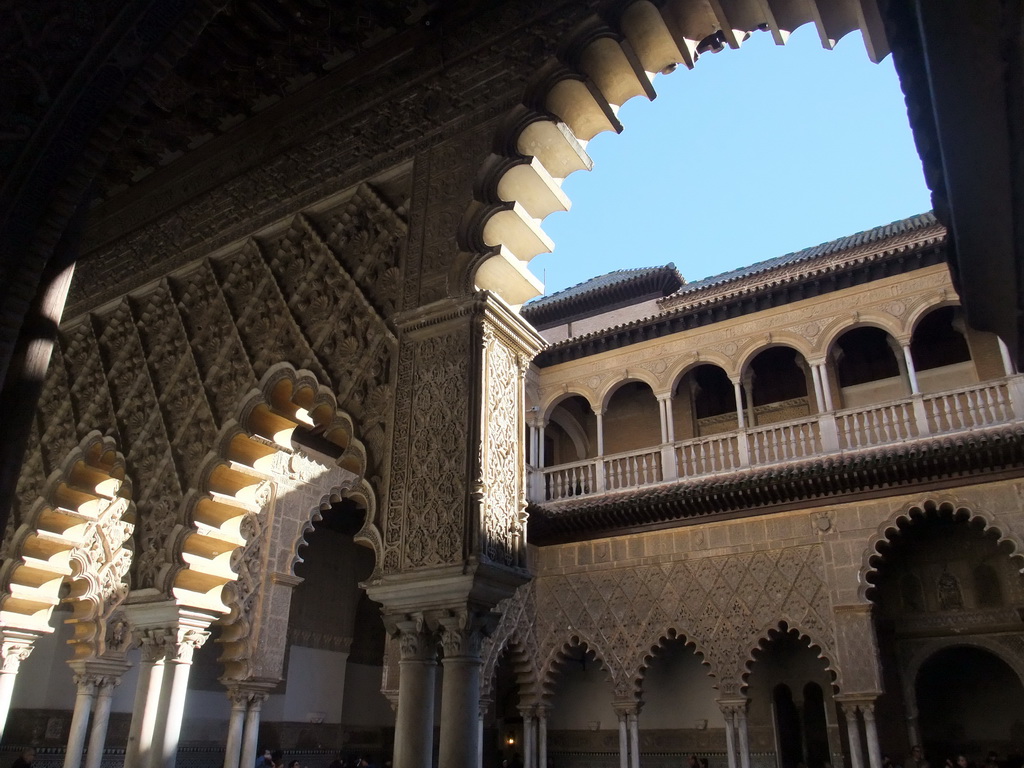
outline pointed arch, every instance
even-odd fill
[[[238,406],[236,417],[225,424],[202,466],[196,486],[185,496],[187,519],[193,524],[177,538],[181,564],[168,578],[175,597],[179,602],[221,614],[223,657],[229,678],[243,679],[253,673],[251,665],[271,590],[267,582],[294,586],[294,567],[300,560],[299,549],[322,511],[341,498],[354,498],[367,510],[362,526],[355,536],[355,542],[374,550],[376,574],[381,556],[381,538],[376,525],[376,497],[366,477],[367,452],[356,436],[353,419],[338,407],[336,396],[311,373],[281,362],[271,367]]]
[[[496,292],[511,304],[520,304],[537,294],[539,285],[526,266],[537,255],[554,249],[541,224],[550,213],[569,210],[570,201],[562,189],[562,181],[573,172],[594,167],[585,145],[599,132],[624,130],[617,116],[621,105],[635,97],[655,98],[654,76],[673,72],[682,64],[691,69],[703,52],[739,47],[757,29],[770,29],[776,42],[783,45],[795,28],[814,22],[827,49],[851,31],[861,29],[870,60],[881,61],[889,52],[878,11],[819,9],[816,3],[800,4],[778,14],[762,4],[757,12],[694,0],[672,0],[657,3],[646,0],[626,1],[582,23],[568,36],[557,57],[540,63],[520,102],[501,122],[490,153],[477,176],[473,198],[464,214],[458,233],[461,256],[453,267],[451,283],[471,292],[475,286]]]
[[[880,567],[884,561],[887,549],[896,538],[904,534],[905,530],[919,523],[929,514],[947,515],[956,520],[963,520],[969,523],[980,525],[983,533],[989,533],[995,537],[995,542],[1014,559],[1018,570],[1024,572],[1024,547],[1018,534],[1011,530],[990,511],[976,508],[952,497],[927,498],[921,502],[909,504],[881,524],[863,552],[858,579],[858,596],[863,603],[873,602],[875,588]]]
[[[128,574],[133,556],[132,536],[136,521],[136,511],[125,461],[114,439],[92,430],[65,458],[44,484],[40,498],[31,507],[13,537],[9,549],[11,556],[0,569],[3,591],[0,597],[0,625],[42,633],[51,633],[50,618],[60,599],[61,586],[68,581],[72,586],[66,600],[71,603],[74,653],[77,658],[103,655],[109,652],[124,652],[127,633],[118,632],[108,639],[107,628],[129,591]]]

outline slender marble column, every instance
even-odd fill
[[[825,411],[822,384],[819,367],[815,364],[811,364],[810,367],[815,394],[817,410],[820,413]]]
[[[396,717],[394,768],[430,768],[432,762],[434,727],[434,699],[436,668],[436,637],[428,631],[420,620],[398,622],[399,642],[401,651],[398,706]]]
[[[721,707],[725,720],[725,727],[726,745],[728,768],[737,768],[735,740],[735,713],[733,707],[723,706]]]
[[[460,616],[447,617],[440,620],[442,628],[441,641],[444,651],[439,756],[438,764],[447,768],[474,768],[478,749],[477,742],[479,735],[477,724],[479,709],[480,675],[482,664],[480,650],[483,634],[474,617],[464,614]]]
[[[851,763],[851,768],[863,768],[863,761],[861,743],[860,729],[857,717],[857,707],[852,704],[842,703],[841,708],[846,722],[848,735]]]
[[[749,737],[747,711],[747,706],[745,704],[737,708],[736,713],[739,741],[739,755],[741,768],[750,768],[750,760]]]
[[[482,697],[480,701],[479,720],[479,724],[478,728],[479,732],[478,759],[477,767],[482,768],[483,764],[484,735],[485,727],[485,719],[491,703],[491,699]]]
[[[619,741],[620,768],[629,768],[629,754],[626,713],[618,713],[618,719]]]
[[[231,712],[229,718],[227,738],[225,749],[224,768],[239,768],[240,755],[245,721],[248,704],[248,694],[233,687],[228,690],[227,695],[231,703]]]
[[[163,679],[166,648],[166,639],[163,631],[145,631],[141,633],[142,651],[142,658],[127,746],[125,756],[125,766],[141,766],[150,764],[154,729],[157,719]]]
[[[160,713],[164,715],[162,722],[158,723],[156,738],[158,748],[154,748],[153,768],[174,768],[175,764],[193,655],[196,648],[200,647],[209,636],[209,632],[191,629],[179,630],[175,657],[167,660],[165,664],[165,673]]]
[[[535,757],[536,751],[535,747],[534,728],[534,720],[532,707],[524,707],[519,710],[523,720],[523,747],[524,768],[536,768]]]
[[[630,768],[639,768],[640,764],[640,748],[639,743],[638,712],[629,713],[628,718],[630,741]]]
[[[866,737],[868,756],[870,768],[881,768],[882,764],[882,759],[879,744],[873,704],[861,704],[860,707],[864,723]]]
[[[819,372],[823,395],[824,408],[828,412],[835,410],[832,396],[831,383],[828,369],[827,362],[822,362],[819,366]]]
[[[907,374],[911,389],[911,394],[919,394],[920,392],[910,344],[906,343],[901,345],[905,361]]]
[[[743,406],[742,393],[742,386],[740,380],[733,381],[734,387],[734,393],[739,430],[744,430],[746,426],[745,419],[745,410]]]
[[[259,731],[262,705],[268,698],[268,693],[249,693],[248,702],[246,711],[242,741],[241,768],[250,768],[255,765],[257,755]]]
[[[538,768],[548,768],[547,749],[547,731],[548,709],[545,707],[541,707],[537,710],[538,718]]]
[[[603,410],[595,411],[596,423],[597,449],[597,457],[600,458],[604,456],[604,439],[603,416]]]
[[[997,336],[997,339],[1005,375],[1009,376],[1015,374],[1016,370],[1006,344],[1001,338]]]
[[[96,693],[97,680],[94,676],[87,674],[76,674],[74,680],[77,687],[77,692],[66,749],[64,763],[64,768],[79,768],[86,739],[91,712]]]
[[[114,689],[120,682],[120,677],[104,677],[98,685],[92,724],[84,768],[100,768],[104,752],[111,710]]]
[[[2,738],[9,710],[17,675],[21,662],[28,658],[34,646],[38,634],[14,629],[2,629],[0,633],[0,656],[2,656],[2,666],[0,666],[0,738]]]

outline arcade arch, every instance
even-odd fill
[[[827,661],[810,643],[809,639],[783,624],[779,629],[770,633],[754,652],[747,679],[748,713],[751,747],[755,752],[765,749],[774,753],[778,768],[794,768],[801,763],[809,768],[819,768],[843,760],[839,722],[833,695],[834,685]]]
[[[882,733],[892,743],[904,746],[924,742],[934,757],[949,750],[998,750],[1009,737],[1009,723],[1002,723],[1002,737],[985,728],[997,715],[988,708],[987,697],[992,696],[1019,696],[1017,689],[993,688],[986,693],[973,690],[974,682],[997,679],[1001,652],[1012,653],[1024,635],[1011,619],[1024,607],[1024,579],[1020,572],[1020,557],[1015,541],[1007,538],[981,514],[953,504],[930,502],[912,508],[884,529],[868,562],[866,595],[876,603],[877,632],[887,696],[895,713],[898,703],[909,714],[906,732]],[[965,730],[951,731],[933,705],[936,696],[958,706],[957,718]],[[975,673],[963,678],[940,670],[951,661]],[[960,688],[974,692],[966,698],[955,694]],[[1019,673],[1014,673],[1018,689],[1020,685]],[[984,748],[985,740],[994,744]]]

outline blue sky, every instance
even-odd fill
[[[544,229],[556,242],[555,252],[536,257],[529,266],[551,293],[615,269],[674,262],[686,279],[695,280],[931,209],[891,56],[878,65],[870,63],[858,32],[845,37],[832,52],[823,49],[812,26],[797,30],[785,47],[775,45],[768,33],[757,33],[739,49],[701,57],[695,68],[656,78],[657,100],[632,99],[620,112],[623,134],[601,133],[588,146],[595,170],[575,173],[563,185],[573,204],[570,212],[553,214],[544,221]]]

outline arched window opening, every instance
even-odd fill
[[[808,416],[811,412],[808,400],[809,385],[808,381],[809,369],[803,357],[794,348],[779,346],[764,350],[753,359],[748,368],[747,377],[753,408],[753,417],[749,422],[756,425],[779,422]]]
[[[661,445],[661,422],[659,405],[649,385],[644,382],[631,381],[623,384],[615,391],[609,400],[603,417],[604,447],[605,456]]]
[[[915,330],[911,342],[911,351],[920,389],[925,393],[961,387],[977,382],[978,377],[965,333],[965,328],[958,307],[948,306],[933,310],[920,321]],[[995,363],[1001,363],[998,343],[993,335],[991,339],[978,339]]]
[[[997,607],[1003,605],[1003,593],[999,575],[995,568],[985,562],[974,567],[973,576],[974,593],[979,607]]]
[[[916,370],[922,371],[971,361],[970,349],[963,332],[962,318],[955,307],[948,306],[933,310],[920,321],[915,329],[911,343],[911,348]]]
[[[909,394],[909,388],[904,376],[902,362],[896,353],[899,348],[894,339],[882,329],[870,326],[851,329],[838,338],[833,349],[833,356],[844,407],[855,407],[883,402],[904,397]]]
[[[1024,688],[1018,675],[1007,663],[989,651],[974,647],[956,646],[938,651],[922,665],[914,682],[922,739],[926,758],[935,761],[946,755],[985,755],[991,750],[1003,755],[1018,751],[1024,723],[1021,714],[1024,710]]]
[[[595,457],[598,449],[597,419],[587,399],[577,394],[562,400],[551,412],[545,432],[546,445],[544,466],[555,466]]]
[[[725,371],[716,365],[701,364],[687,372],[678,383],[673,401],[675,436],[679,439],[700,437],[732,431],[738,428],[735,388]]]

